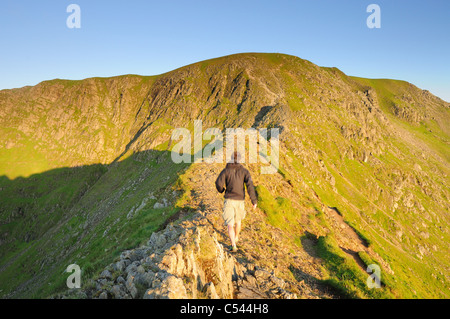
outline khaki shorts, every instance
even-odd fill
[[[225,225],[231,224],[232,226],[236,221],[238,222],[245,218],[246,213],[245,210],[245,201],[243,200],[239,200],[225,199],[224,202],[223,214],[223,218],[225,223]]]

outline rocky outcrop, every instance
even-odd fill
[[[214,229],[204,217],[200,211],[190,218],[176,225],[170,224],[163,230],[153,233],[147,244],[135,249],[124,251],[116,262],[109,265],[89,286],[82,294],[88,298],[111,299],[134,299],[138,298],[151,299],[210,298],[214,299],[221,298],[297,298],[296,294],[289,291],[290,283],[276,276],[271,272],[254,265],[240,262],[234,257],[220,241]]]

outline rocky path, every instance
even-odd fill
[[[107,267],[95,281],[82,291],[80,297],[108,299],[113,298],[232,298],[240,299],[251,298],[332,298],[335,296],[319,283],[320,271],[320,263],[314,256],[302,249],[292,249],[292,244],[280,230],[269,225],[265,221],[264,213],[258,209],[252,210],[248,198],[247,211],[238,245],[239,250],[235,254],[229,251],[230,244],[221,214],[223,202],[222,194],[217,193],[214,183],[223,166],[202,163],[192,165],[186,173],[186,181],[191,191],[191,201],[188,205],[195,209],[195,213],[180,214],[179,219],[167,225],[163,230],[153,233],[147,244],[135,249],[124,251],[118,260]]]
[[[316,278],[320,276],[318,269],[318,259],[303,251],[292,251],[292,245],[286,242],[289,241],[280,230],[267,224],[264,213],[259,209],[252,209],[250,201],[246,198],[246,216],[243,222],[238,245],[238,252],[232,254],[246,276],[235,281],[235,298],[333,298],[332,294],[325,288],[321,286]],[[219,194],[215,188],[215,180],[222,169],[223,165],[199,163],[192,167],[189,182],[191,187],[194,206],[200,208],[204,217],[215,231],[219,242],[229,252],[230,243],[222,218],[223,194]],[[267,283],[267,278],[258,278],[263,273],[270,274],[284,282],[280,286],[291,293],[276,294],[272,293],[274,287]],[[287,270],[294,275],[294,279],[284,275]],[[261,270],[255,273],[255,268]]]

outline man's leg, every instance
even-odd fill
[[[235,231],[235,224],[231,224],[231,223],[227,225],[228,227],[228,234],[230,238],[233,248],[236,247],[235,234],[236,234]]]
[[[239,236],[241,229],[241,222],[242,220],[245,216],[245,205],[244,201],[239,201],[236,203],[236,207],[235,226],[235,241],[237,244],[239,237]]]
[[[228,234],[232,244],[234,248],[236,244],[235,241],[235,233],[234,224],[235,226],[234,217],[234,208],[232,205],[232,201],[228,200],[225,200],[224,202],[223,217],[228,230]]]
[[[239,236],[241,229],[241,221],[239,220],[240,221],[235,221],[234,229],[235,239],[235,243],[237,243],[239,238]]]

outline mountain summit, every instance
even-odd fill
[[[92,298],[158,298],[162,297],[281,298],[449,298],[449,170],[450,104],[408,82],[385,79],[367,79],[348,76],[336,68],[321,67],[300,58],[282,54],[244,53],[199,62],[156,76],[126,75],[108,78],[93,78],[77,81],[55,79],[30,87],[0,91],[0,295],[5,298],[65,296],[78,292],[78,296]],[[260,174],[259,164],[244,164],[254,177],[258,195],[258,211],[248,210],[242,233],[242,249],[233,255],[226,251],[226,236],[220,219],[222,199],[212,185],[223,164],[173,163],[170,153],[176,142],[171,139],[174,128],[186,128],[193,133],[195,120],[201,120],[204,128],[278,128],[280,132],[279,167],[276,174]],[[67,267],[72,264],[80,265],[82,292],[66,288]],[[381,275],[380,288],[369,288],[367,268],[379,267]]]

